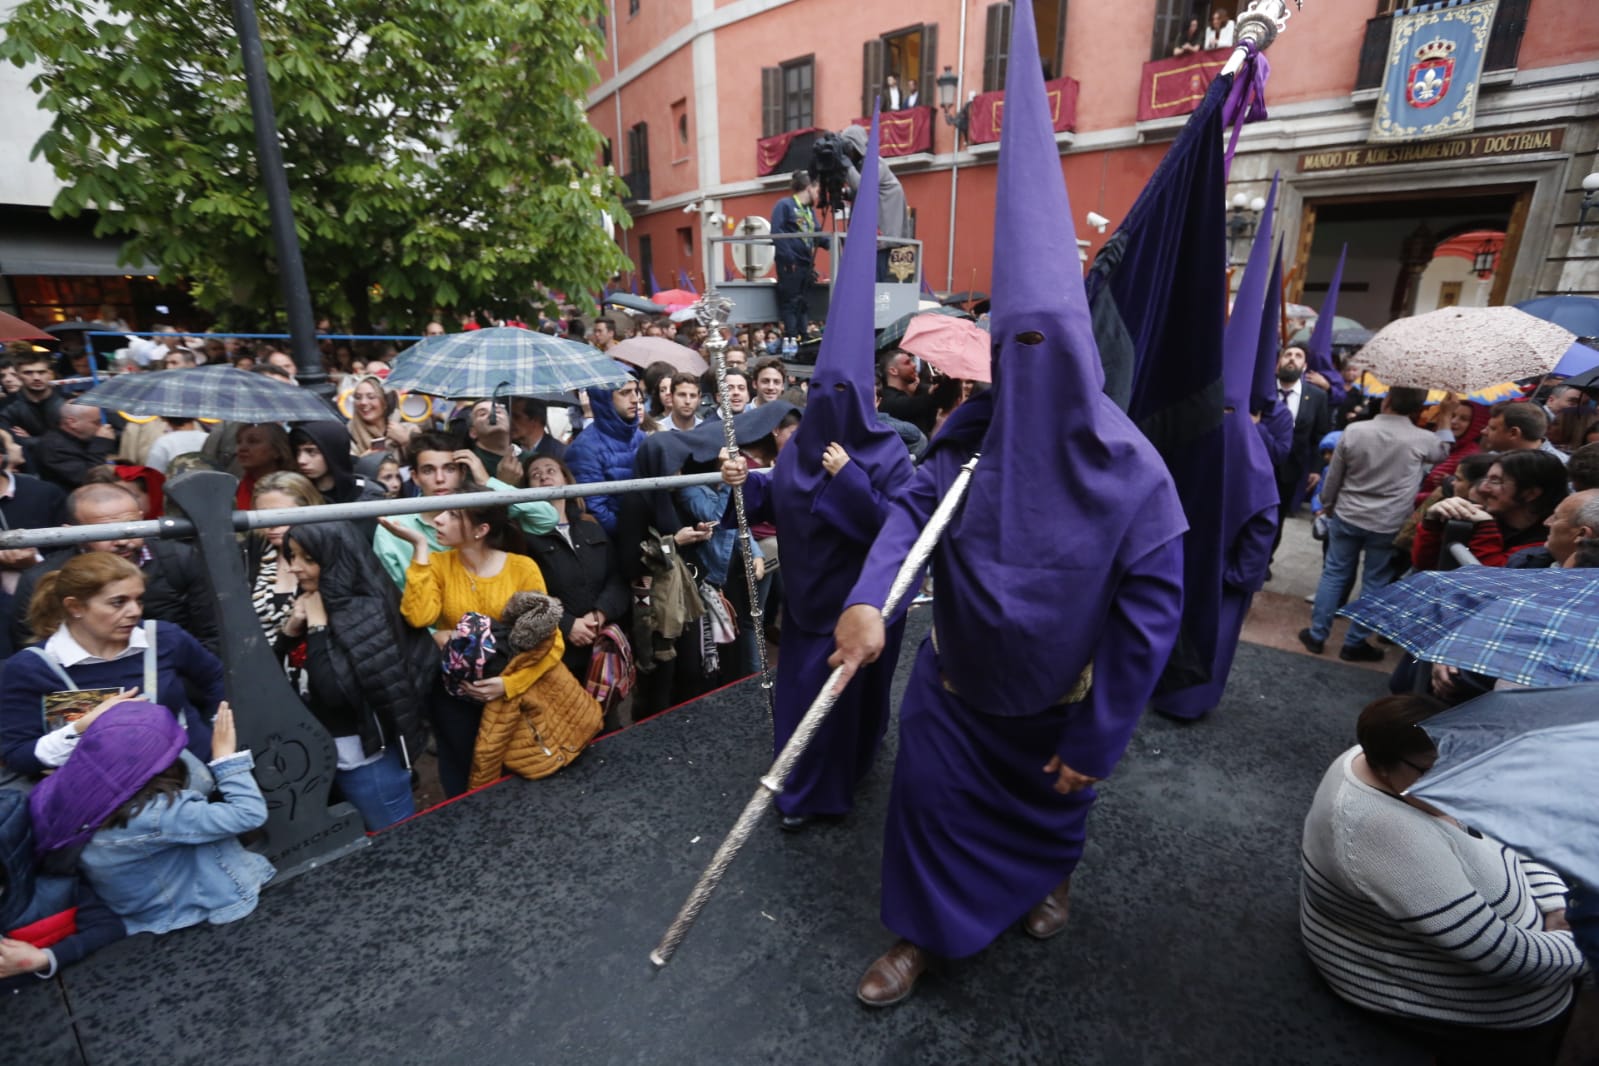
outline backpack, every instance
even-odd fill
[[[35,887],[34,842],[27,793],[19,788],[0,788],[0,930],[10,929],[16,919],[22,915],[32,901]]]

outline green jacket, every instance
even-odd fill
[[[410,543],[395,536],[379,525],[374,536],[373,548],[384,569],[403,592],[405,586],[405,576],[413,554]],[[511,505],[508,512],[514,523],[525,533],[536,536],[554,532],[558,523],[557,511],[551,503],[544,501],[531,501]],[[445,550],[438,540],[437,533],[430,520],[432,513],[391,516],[391,521],[419,530],[424,534],[432,552]],[[487,484],[487,488],[498,491],[512,491],[514,487],[492,477]]]

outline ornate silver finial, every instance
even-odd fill
[[[734,303],[730,298],[711,292],[703,296],[693,306],[696,319],[710,331],[713,336],[718,336],[719,329],[726,324],[734,308]]]
[[[1246,11],[1238,16],[1236,21],[1235,42],[1241,44],[1247,40],[1252,42],[1258,51],[1265,51],[1283,30],[1293,13],[1285,0],[1251,0]],[[1295,10],[1302,10],[1302,0],[1294,0]]]

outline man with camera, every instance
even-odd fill
[[[774,241],[778,309],[785,337],[805,338],[808,324],[806,289],[814,275],[813,264],[814,251],[820,240],[817,236]],[[815,234],[818,230],[813,208],[819,191],[817,184],[807,171],[799,170],[791,175],[791,194],[776,203],[771,220],[771,229],[774,235],[789,234]]]

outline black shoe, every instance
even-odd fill
[[[1309,628],[1304,628],[1297,635],[1299,640],[1306,649],[1315,654],[1322,654],[1324,650],[1324,641],[1314,638]]]
[[[788,833],[798,833],[803,831],[813,820],[811,816],[805,815],[786,815],[781,818],[780,825],[781,830]]]
[[[1339,658],[1344,661],[1351,662],[1376,662],[1384,660],[1385,654],[1381,649],[1372,646],[1364,641],[1353,644],[1346,644],[1339,650]]]

